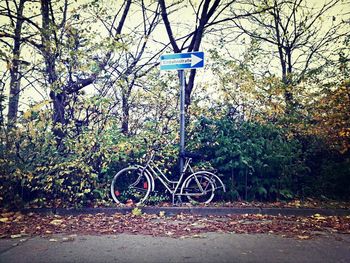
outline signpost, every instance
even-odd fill
[[[184,165],[184,160],[183,156],[185,149],[185,78],[184,69],[189,69],[204,68],[204,52],[188,52],[190,53],[185,53],[165,54],[160,57],[160,70],[178,70],[180,82],[180,174],[182,173]]]
[[[166,54],[161,56],[160,59],[160,70],[176,70],[191,69],[200,68],[204,67],[204,52],[191,52],[189,53],[184,53]]]

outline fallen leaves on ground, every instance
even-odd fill
[[[248,202],[248,201],[221,202],[212,202],[209,204],[200,204],[182,203],[186,206],[195,207],[211,206],[220,207],[228,207],[245,208],[249,207],[270,208],[317,208],[340,209],[350,209],[350,202],[343,201],[321,200],[314,199],[310,198],[307,198],[303,200],[297,200],[299,199],[288,201],[264,202],[252,201]],[[168,202],[162,202],[157,206],[164,207],[169,207],[173,205]]]
[[[285,237],[292,237],[303,240],[324,233],[341,233],[350,234],[350,216],[322,216],[318,214],[308,217],[284,216],[276,216],[255,214],[217,216],[202,216],[186,214],[182,214],[166,217],[164,215],[148,214],[137,215],[131,214],[122,214],[118,213],[110,215],[101,213],[93,215],[87,214],[72,216],[45,215],[33,213],[25,214],[21,214],[19,212],[6,214],[7,220],[0,221],[0,237],[16,238],[28,235],[36,235],[47,236],[53,234],[105,234],[128,233],[158,236],[178,237],[197,237],[208,232],[241,233],[253,234],[260,233],[281,235]]]
[[[297,199],[286,201],[263,202],[255,201],[247,201],[219,202],[212,202],[209,204],[193,203],[189,203],[183,202],[182,205],[186,207],[228,207],[245,208],[249,207],[270,208],[317,208],[340,209],[350,209],[350,201],[339,201],[328,199],[323,199],[305,198],[301,200]],[[36,203],[31,203],[26,205],[26,209],[49,208],[59,207],[62,208],[71,208],[72,204],[63,202],[59,199],[50,202],[46,202],[40,205]],[[114,207],[118,205],[111,201],[106,201],[93,203],[89,203],[88,207],[92,208],[105,207]],[[166,202],[160,202],[155,205],[162,207],[171,207],[174,205],[168,201]],[[132,200],[127,200],[126,207],[134,207],[135,205]],[[149,205],[154,206],[155,204]],[[147,203],[144,205],[147,206]]]
[[[61,216],[57,215],[45,215],[34,213],[24,214],[16,213],[5,214],[7,219],[0,222],[0,236],[3,238],[13,238],[36,235],[47,236],[54,234],[108,234],[127,233],[180,238],[195,236],[196,237],[201,236],[205,233],[212,232],[235,233],[240,234],[244,233],[251,234],[259,233],[280,235],[284,237],[292,237],[303,240],[325,233],[339,233],[350,234],[350,216],[322,216],[318,214],[308,217],[284,216],[276,216],[255,214],[217,216],[203,216],[187,214],[180,214],[172,216],[168,216],[153,214],[132,215],[132,213],[126,214],[122,214],[118,213],[110,215],[100,213],[93,215],[89,214]]]

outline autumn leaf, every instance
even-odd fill
[[[13,235],[9,236],[13,239],[22,237],[22,234],[15,234]]]
[[[132,211],[132,215],[137,216],[141,216],[142,214],[142,210],[141,209],[136,207],[136,209],[135,207]]]
[[[159,217],[164,217],[165,215],[165,211],[160,211],[159,213]]]
[[[190,237],[195,238],[206,238],[206,236],[204,235],[194,234],[196,235],[193,235]]]
[[[4,218],[13,216],[15,213],[13,212],[4,212],[6,213],[1,213],[1,216],[4,217]]]
[[[9,221],[9,218],[5,217],[1,218],[0,217],[0,222],[5,223]]]
[[[127,208],[128,207],[132,207],[134,204],[134,202],[130,199],[128,199],[126,203]]]
[[[305,240],[310,239],[310,236],[304,235],[306,236],[302,235],[298,235],[298,237],[297,235],[298,239]]]
[[[311,216],[317,220],[326,220],[326,218],[317,213],[318,214],[313,214],[315,215]]]
[[[169,231],[165,233],[167,236],[173,236],[175,234],[173,232]]]
[[[63,220],[59,219],[55,219],[50,222],[51,225],[55,225],[55,226],[59,225],[63,223]]]
[[[73,238],[75,237],[68,236],[70,237],[64,237],[62,238],[62,242],[68,242],[76,240]]]

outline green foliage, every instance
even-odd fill
[[[164,194],[160,192],[154,192],[156,193],[151,193],[151,195],[147,198],[146,203],[146,204],[151,205],[157,205],[162,202],[166,201],[170,201],[170,197],[169,196]]]
[[[37,110],[34,106],[31,111],[24,114],[21,126],[6,135],[2,133],[3,139],[8,139],[6,147],[3,149],[4,157],[0,162],[1,181],[1,202],[6,205],[23,205],[20,201],[39,203],[45,200],[43,205],[52,206],[60,205],[71,206],[87,205],[95,200],[102,200],[107,198],[108,180],[103,176],[108,167],[111,160],[123,157],[124,152],[117,152],[115,148],[115,140],[120,136],[119,132],[114,130],[112,125],[108,128],[98,129],[94,126],[81,128],[77,133],[76,126],[68,124],[63,130],[67,135],[58,145],[55,137],[51,129],[52,125],[49,112],[42,110]]]
[[[163,134],[157,132],[158,124],[151,121],[146,122],[140,132],[132,136],[126,136],[121,133],[112,119],[106,119],[104,126],[98,126],[93,122],[78,129],[73,123],[68,123],[64,130],[67,135],[59,146],[51,128],[50,112],[42,109],[43,103],[33,107],[23,115],[20,126],[6,134],[2,133],[3,144],[1,150],[0,169],[1,173],[0,196],[1,205],[11,205],[22,206],[28,203],[38,206],[76,206],[109,205],[111,201],[109,194],[109,185],[115,173],[129,164],[145,162],[150,149],[156,147],[159,160],[156,160],[161,169],[166,171],[170,178],[175,178],[177,174],[178,147],[176,143],[177,136],[175,128],[173,133]],[[331,149],[327,142],[310,135],[291,136],[290,131],[273,124],[264,124],[254,121],[245,121],[223,111],[210,118],[193,118],[188,133],[188,149],[196,149],[210,157],[210,162],[199,163],[197,168],[213,169],[221,176],[227,188],[227,193],[217,195],[219,199],[234,200],[246,199],[271,200],[308,196],[325,196],[329,198],[349,199],[349,159],[342,154]],[[169,200],[164,189],[158,188],[158,192],[150,196],[148,204],[155,204]],[[88,105],[101,105],[101,100],[95,99]]]
[[[135,207],[132,211],[132,213],[131,211],[132,215],[137,216],[141,216],[142,214],[142,210],[139,208]]]
[[[285,135],[284,131],[268,124],[262,124],[255,122],[238,122],[228,117],[224,117],[215,121],[204,119],[200,120],[197,127],[198,131],[196,140],[200,141],[200,145],[205,145],[204,152],[211,157],[211,162],[216,169],[222,174],[229,190],[226,198],[245,197],[249,199],[273,199],[282,197],[287,198],[293,197],[290,190],[301,172],[306,169],[305,165],[301,162],[301,144],[296,140],[288,140]]]
[[[333,149],[332,145],[329,145],[326,140],[311,136],[305,136],[299,139],[303,145],[304,158],[306,163],[309,168],[309,172],[308,175],[301,178],[300,187],[303,191],[303,195],[307,196],[326,197],[332,199],[338,199],[349,200],[350,180],[349,176],[350,172],[350,160],[349,155],[345,155]]]
[[[178,174],[178,122],[179,84],[178,75],[170,72],[160,74],[156,67],[158,39],[152,32],[160,21],[155,15],[159,15],[157,2],[133,4],[124,25],[131,30],[117,31],[116,16],[127,6],[121,3],[112,7],[103,1],[68,4],[66,18],[63,0],[52,3],[51,22],[40,31],[23,23],[23,44],[29,56],[15,58],[21,61],[22,89],[31,85],[42,94],[51,93],[44,102],[32,106],[18,118],[17,128],[5,131],[6,124],[4,114],[9,73],[11,69],[12,46],[1,42],[0,59],[4,61],[0,86],[0,206],[11,205],[22,206],[30,203],[40,206],[71,206],[110,205],[109,184],[116,173],[129,164],[145,162],[151,146],[157,146],[158,165],[173,180]],[[266,11],[246,18],[254,29],[250,33],[251,38],[241,35],[232,46],[230,33],[223,30],[218,46],[209,50],[207,67],[203,77],[197,78],[186,113],[186,149],[199,150],[210,157],[210,161],[197,164],[196,169],[213,169],[222,177],[228,190],[225,195],[215,195],[228,200],[246,199],[270,200],[309,196],[350,199],[349,128],[349,35],[339,39],[335,33],[342,26],[349,26],[345,22],[334,26],[342,19],[333,20],[334,33],[315,46],[322,51],[323,45],[335,47],[322,57],[317,65],[311,61],[318,61],[320,52],[310,52],[309,46],[318,42],[318,38],[305,26],[309,16],[298,17],[306,20],[299,24],[300,34],[295,40],[307,44],[287,46],[281,48],[285,51],[284,62],[293,62],[299,50],[302,57],[310,55],[303,67],[296,68],[299,63],[292,64],[284,80],[279,77],[280,73],[273,68],[281,62],[275,60],[276,50],[263,42],[261,36],[271,39],[275,27],[259,28],[274,22],[270,18],[271,13]],[[161,188],[158,193],[150,196],[149,202],[155,204],[169,199]],[[28,3],[28,10],[33,18],[42,15],[39,4]],[[140,13],[145,21],[130,27],[129,15]],[[290,12],[289,3],[280,3],[281,15]],[[268,2],[254,7],[261,11],[272,3]],[[307,14],[313,11],[305,6],[296,8]],[[127,121],[127,128],[121,133],[120,128],[123,121]],[[289,34],[280,35],[285,41],[295,36]],[[323,24],[315,20],[313,27],[317,28]],[[14,5],[9,5],[10,11],[17,12]],[[95,87],[94,96],[89,92]],[[11,29],[8,23],[3,29]],[[190,72],[186,72],[187,84]],[[293,97],[287,100],[288,92]],[[305,36],[309,40],[301,41]]]

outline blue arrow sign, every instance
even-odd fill
[[[204,52],[190,52],[188,53],[184,53],[166,54],[161,56],[160,59],[160,70],[174,70],[189,69],[200,68],[204,67]]]

